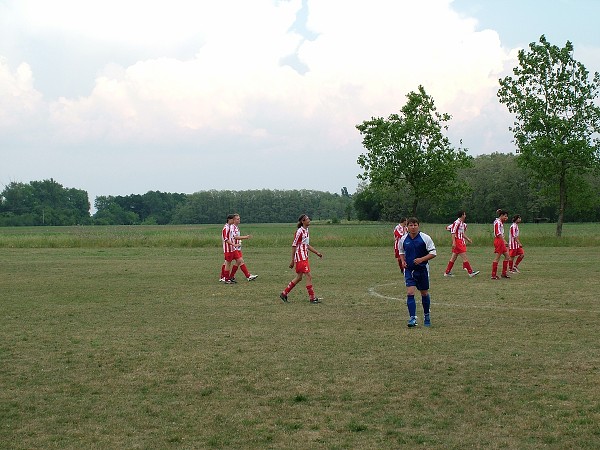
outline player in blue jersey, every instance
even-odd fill
[[[407,288],[407,306],[409,314],[408,327],[413,327],[417,326],[415,291],[416,289],[420,290],[424,315],[424,320],[423,324],[427,327],[431,325],[430,314],[429,277],[429,266],[428,261],[436,256],[436,251],[434,243],[430,236],[419,231],[419,222],[416,217],[412,217],[407,220],[408,232],[402,238],[399,245],[399,252],[402,263],[404,269],[405,281]]]

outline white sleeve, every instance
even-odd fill
[[[425,233],[421,233],[423,239],[426,245],[427,250],[429,254],[437,255],[435,245],[431,237]]]
[[[403,244],[407,236],[407,234],[404,234],[400,240],[398,246],[399,255],[400,254],[405,254],[403,247]]]

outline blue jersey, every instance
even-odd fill
[[[423,269],[427,270],[428,266],[428,262],[419,264],[415,264],[414,261],[416,258],[420,258],[430,254],[436,255],[436,251],[434,243],[430,236],[420,231],[413,239],[408,232],[401,239],[400,244],[399,253],[404,255],[408,270]]]

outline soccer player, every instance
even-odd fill
[[[236,282],[235,278],[235,274],[238,269],[241,269],[248,281],[253,281],[259,276],[250,274],[244,261],[241,249],[242,244],[241,240],[251,239],[253,235],[241,235],[238,226],[241,221],[240,214],[233,214],[233,222],[230,228],[229,239],[230,243],[233,247],[233,260],[232,258],[233,265],[230,276],[230,281],[234,283]]]
[[[466,234],[467,224],[465,223],[466,215],[466,211],[462,210],[457,213],[457,218],[451,226],[450,230],[452,237],[452,254],[444,274],[445,277],[452,277],[453,275],[451,271],[458,256],[460,256],[463,262],[463,269],[467,271],[469,277],[473,277],[481,273],[472,269],[466,254],[467,249],[466,246],[466,242],[472,243],[472,241]]]
[[[409,315],[409,319],[407,324],[410,328],[417,326],[415,292],[416,288],[420,291],[424,315],[424,320],[423,324],[427,327],[431,326],[430,313],[429,276],[429,266],[428,261],[436,256],[436,251],[434,243],[430,236],[420,232],[418,218],[412,217],[407,220],[407,225],[408,233],[403,236],[400,242],[399,252],[404,270],[405,283],[407,287],[407,306]]]
[[[220,282],[231,283],[230,278],[231,262],[233,258],[232,254],[233,250],[234,250],[229,238],[230,228],[233,223],[234,214],[228,214],[226,222],[222,230],[222,238],[224,257],[224,261],[221,269]]]
[[[403,235],[407,232],[406,223],[406,217],[402,217],[399,222],[394,229],[393,233],[394,235],[394,248],[395,258],[396,258],[401,271],[403,271],[402,266],[401,260],[399,254],[399,243]]]
[[[508,218],[508,212],[498,208],[497,213],[497,217],[493,223],[494,243],[494,249],[495,257],[492,264],[492,270],[491,279],[496,280],[501,279],[497,275],[498,264],[501,256],[504,256],[501,278],[511,278],[507,273],[509,260],[509,255],[504,237],[504,223]]]
[[[522,220],[520,215],[515,215],[512,220],[512,224],[509,230],[509,254],[510,258],[509,267],[509,271],[512,273],[519,273],[518,265],[519,265],[524,257],[524,250],[520,240],[519,233],[519,227],[518,225]]]
[[[309,296],[309,300],[311,304],[321,303],[321,299],[315,296],[312,281],[312,277],[308,259],[310,251],[315,254],[321,259],[323,255],[309,244],[309,231],[310,219],[308,215],[304,214],[298,218],[297,228],[292,245],[292,258],[289,267],[295,268],[296,276],[280,294],[281,301],[288,303],[288,295],[293,288],[302,280],[303,276],[306,276],[306,288]]]

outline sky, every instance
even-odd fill
[[[452,115],[447,134],[454,147],[466,147],[471,155],[515,151],[508,128],[514,119],[497,99],[498,79],[510,74],[517,65],[517,52],[545,34],[550,43],[564,48],[567,39],[574,44],[574,56],[592,73],[600,70],[600,37],[595,20],[600,16],[599,0],[237,0],[0,0],[0,191],[9,183],[53,179],[65,187],[87,190],[92,206],[96,196],[142,194],[151,190],[187,194],[206,190],[305,189],[340,193],[342,186],[355,193],[362,170],[356,160],[365,151],[356,125],[375,117],[386,117],[401,110],[407,94],[422,85],[435,102],[438,111]]]

